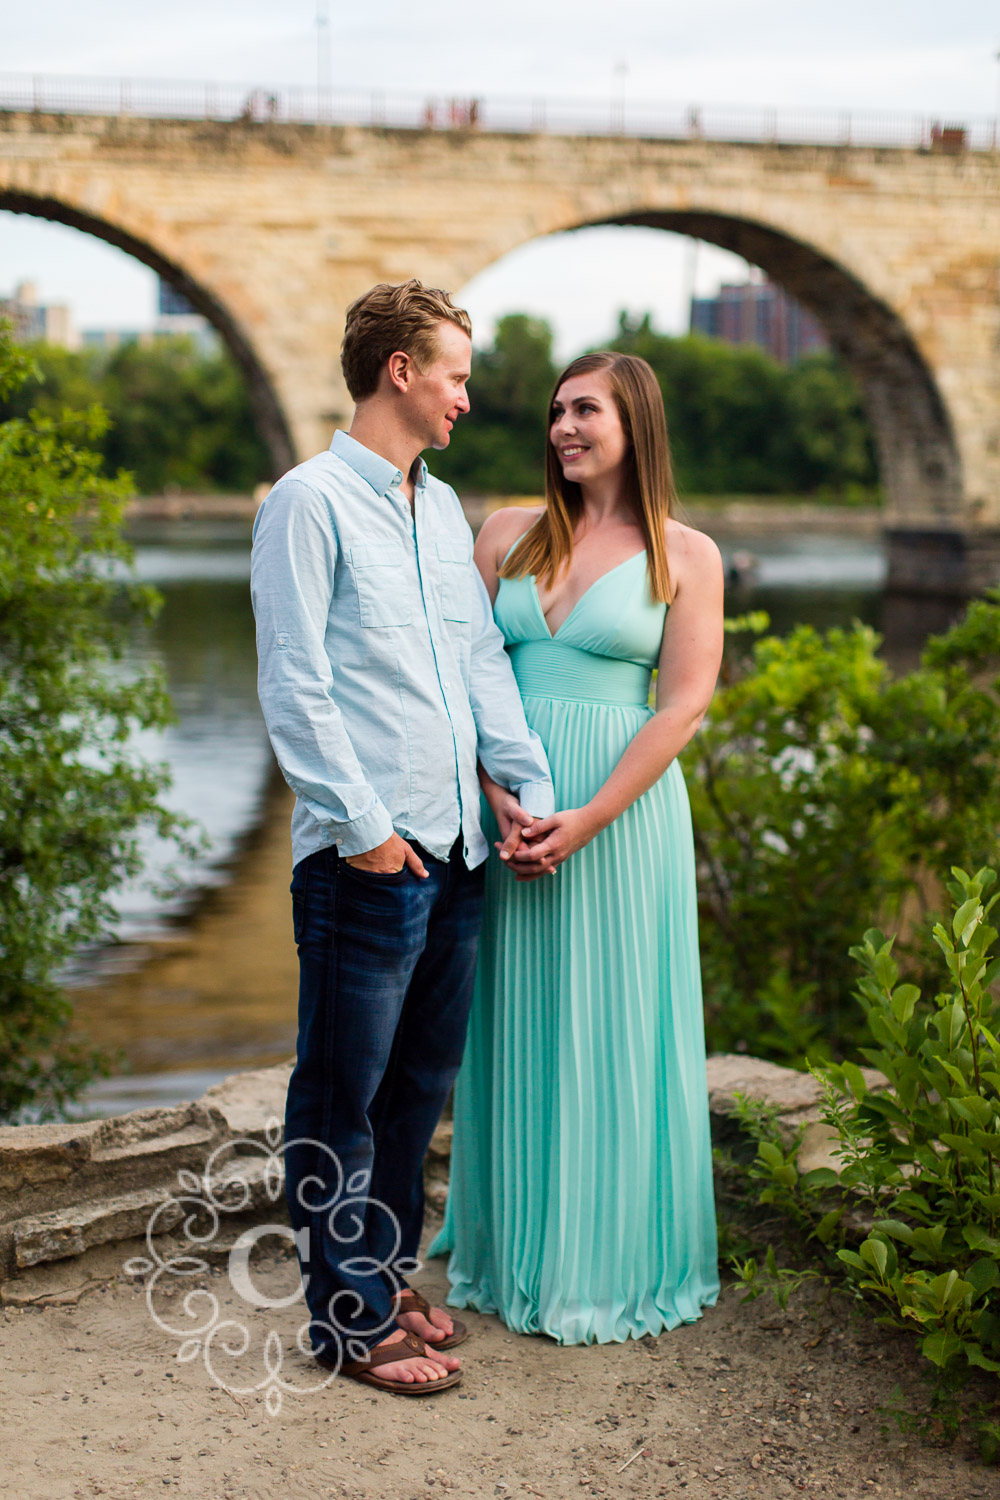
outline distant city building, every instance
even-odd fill
[[[757,345],[783,363],[793,363],[808,354],[827,349],[829,344],[822,326],[802,306],[779,287],[767,280],[740,284],[723,284],[715,297],[691,298],[690,330],[735,345]]]
[[[106,328],[93,328],[81,330],[80,340],[83,347],[108,351],[112,351],[126,345],[134,343],[147,346],[153,342],[154,334],[148,329]]]
[[[69,349],[85,348],[112,351],[132,343],[148,346],[160,337],[182,335],[190,337],[202,353],[213,353],[219,348],[219,338],[211,323],[193,309],[190,303],[169,284],[160,280],[158,296],[158,316],[152,328],[128,328],[112,327],[76,329],[68,305],[40,305],[35,285],[28,281],[20,282],[10,296],[0,296],[0,318],[10,320],[16,341],[23,342],[43,341]]]
[[[16,286],[12,295],[0,298],[0,318],[8,319],[12,325],[15,340],[22,342],[42,341],[68,348],[78,347],[79,339],[73,326],[69,307],[62,305],[43,305],[38,302],[36,288],[33,283],[25,281]]]
[[[211,323],[194,309],[190,302],[172,285],[160,278],[158,288],[158,316],[154,330],[159,335],[185,335],[192,338],[202,353],[213,353],[219,347],[219,337]]]
[[[190,302],[170,283],[158,278],[158,311],[161,316],[198,316]]]

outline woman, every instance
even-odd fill
[[[483,782],[505,846],[487,871],[486,914],[467,1051],[455,1092],[455,1139],[446,1223],[429,1253],[449,1251],[450,1305],[497,1313],[514,1331],[546,1333],[561,1343],[603,1342],[655,1334],[694,1318],[719,1295],[692,839],[687,793],[676,757],[699,725],[714,690],[722,649],[723,566],[713,541],[671,518],[672,481],[663,404],[651,367],[633,356],[604,352],[576,359],[560,376],[551,408],[544,510],[501,509],[483,524],[475,555],[507,642],[530,724],[546,745],[560,811],[528,828],[521,844],[509,794]],[[651,670],[658,666],[655,714],[648,706]]]

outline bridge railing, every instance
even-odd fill
[[[375,90],[330,90],[221,83],[0,74],[0,111],[134,116],[169,119],[262,122],[352,124],[406,129],[473,130],[518,133],[626,135],[665,139],[935,150],[958,153],[964,150],[998,150],[1000,129],[997,118],[870,111],[683,104],[610,98],[606,101],[519,97],[429,97],[423,94]]]

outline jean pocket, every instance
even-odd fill
[[[301,943],[305,925],[306,897],[309,880],[309,859],[303,859],[294,867],[290,887],[292,903],[293,935],[296,945]]]
[[[367,543],[353,545],[350,550],[350,565],[357,593],[361,627],[394,627],[410,625],[412,618],[412,599],[406,575],[406,557],[403,549],[390,543]]]
[[[292,898],[292,913],[293,937],[297,946],[302,943],[305,925],[305,900],[304,896],[296,894]]]
[[[369,884],[377,886],[402,884],[406,878],[408,873],[408,867],[405,862],[400,871],[390,872],[383,872],[371,871],[351,865],[344,859],[343,864],[344,871],[364,884]]]

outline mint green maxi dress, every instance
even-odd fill
[[[467,1048],[455,1089],[451,1180],[444,1225],[428,1252],[449,1257],[449,1306],[497,1314],[514,1331],[546,1334],[562,1344],[623,1341],[695,1321],[719,1294],[692,831],[687,791],[676,760],[658,781],[554,875],[519,884],[493,855],[486,873],[486,909]],[[528,718],[549,754],[558,808],[578,807],[592,798],[647,718],[651,672],[658,658],[666,610],[649,596],[644,551],[600,577],[552,636],[532,576],[501,580],[494,613],[508,647]],[[484,804],[487,838],[497,838],[496,826]]]

